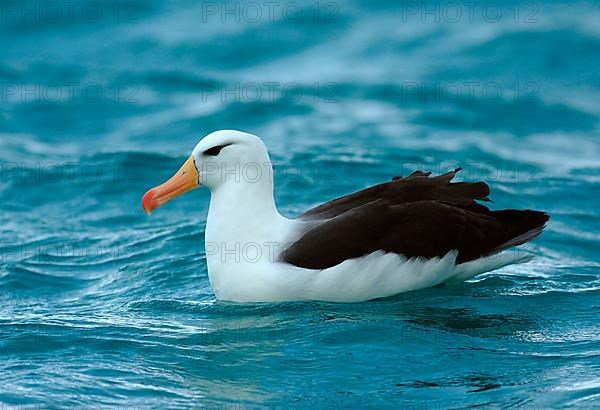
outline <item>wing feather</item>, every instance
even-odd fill
[[[432,177],[427,173],[418,171],[405,178],[395,178],[390,182],[372,187],[331,201],[310,210],[300,216],[298,220],[307,221],[307,229],[296,242],[292,243],[280,256],[283,261],[305,268],[322,269],[337,265],[345,260],[363,256],[378,250],[401,254],[407,257],[440,257],[452,250],[458,250],[457,264],[476,259],[528,241],[540,234],[549,217],[545,213],[531,210],[514,210],[492,211],[475,200],[488,201],[489,189],[486,183],[451,183],[458,170],[438,176]]]
[[[453,183],[451,181],[461,169],[459,168],[442,175],[431,177],[429,172],[414,171],[409,177],[394,177],[392,181],[376,185],[360,191],[332,200],[309,210],[297,218],[301,220],[314,220],[331,218],[341,214],[351,209],[356,208],[379,199],[386,199],[396,204],[430,200],[436,200],[463,206],[472,206],[480,210],[484,210],[482,205],[476,203],[475,200],[488,201],[489,189],[488,185],[483,182],[469,183],[465,182]]]

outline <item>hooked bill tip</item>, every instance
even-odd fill
[[[156,200],[154,197],[154,189],[151,189],[145,193],[142,199],[142,208],[147,215],[150,215],[153,209],[158,205]]]

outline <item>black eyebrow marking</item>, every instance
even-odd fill
[[[229,144],[220,145],[212,147],[208,149],[203,152],[204,155],[213,156],[217,156],[223,148],[233,144],[234,143],[227,143]]]

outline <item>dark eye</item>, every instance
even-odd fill
[[[222,149],[233,144],[223,144],[225,145],[220,145],[212,147],[204,151],[203,154],[209,156],[218,156]]]

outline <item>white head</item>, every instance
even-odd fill
[[[231,192],[242,190],[248,195],[272,196],[273,190],[273,182],[272,167],[266,147],[260,138],[252,134],[233,130],[220,130],[207,135],[193,149],[192,154],[175,175],[164,183],[147,191],[142,200],[142,208],[148,213],[170,200],[190,190],[203,185],[207,186],[213,194],[225,189]]]
[[[251,183],[257,183],[265,177],[271,177],[264,172],[271,172],[270,160],[265,146],[261,139],[254,135],[238,131],[228,130],[220,130],[212,133],[203,138],[196,146],[192,152],[192,156],[200,175],[200,183],[206,186],[213,192],[225,185]]]

